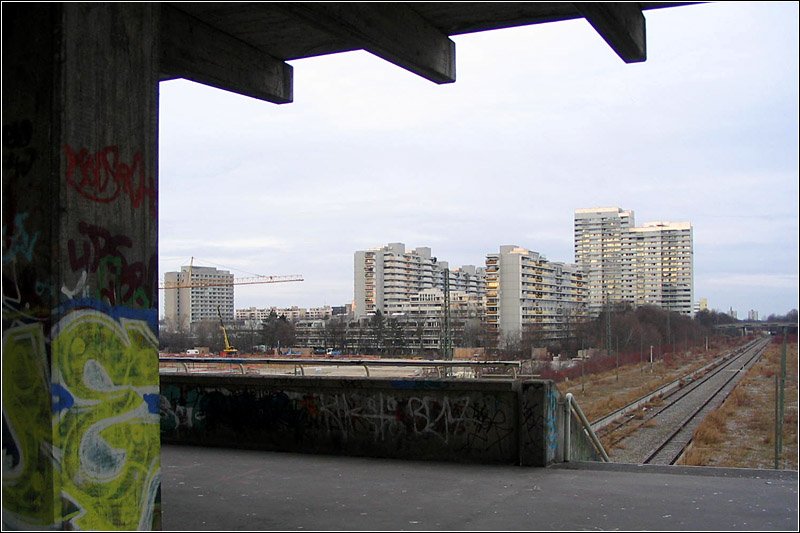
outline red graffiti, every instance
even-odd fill
[[[138,208],[146,200],[150,207],[151,214],[155,216],[156,191],[153,177],[146,176],[141,152],[136,152],[130,164],[123,162],[120,156],[119,146],[108,146],[93,155],[84,147],[77,151],[68,145],[63,145],[67,160],[66,177],[67,183],[83,196],[91,200],[102,203],[110,203],[123,194],[129,198],[133,207]]]

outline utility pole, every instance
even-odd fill
[[[452,344],[451,319],[450,296],[450,290],[449,277],[450,273],[449,268],[444,268],[444,289],[443,312],[443,328],[442,351],[442,358],[445,360],[452,360],[453,355]]]
[[[606,354],[609,355],[611,354],[611,344],[610,340],[611,332],[611,312],[609,302],[608,293],[606,293]]]

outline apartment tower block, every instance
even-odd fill
[[[540,254],[515,245],[500,246],[499,253],[486,255],[486,309],[485,313],[488,332],[500,346],[506,340],[518,340],[527,331],[541,341],[556,340],[570,337],[570,327],[585,316],[586,302],[588,295],[583,276],[577,266],[558,262],[550,262]]]
[[[167,328],[172,331],[189,332],[197,322],[210,320],[219,320],[220,314],[224,320],[229,321],[234,318],[234,276],[228,271],[211,267],[193,266],[182,266],[180,272],[165,272],[165,289],[164,299]]]
[[[693,229],[689,222],[652,222],[636,227],[633,212],[614,207],[577,209],[574,216],[574,239],[575,261],[584,274],[589,293],[588,308],[590,316],[597,316],[606,304],[626,302],[634,306],[651,305],[688,315],[693,312]]]

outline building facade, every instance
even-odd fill
[[[407,251],[403,243],[391,243],[383,247],[370,250],[354,252],[354,296],[353,311],[356,319],[371,315],[379,311],[385,315],[400,312],[405,305],[421,292],[430,289],[444,290],[445,282],[445,272],[450,272],[448,277],[450,291],[461,291],[481,298],[485,289],[485,273],[483,268],[467,265],[451,270],[447,262],[438,260],[431,255],[431,248],[421,247]]]
[[[190,332],[194,325],[202,321],[219,320],[220,316],[226,321],[234,319],[234,277],[229,271],[217,269],[213,267],[191,266],[182,266],[180,272],[165,272],[165,288],[164,295],[166,328],[171,331]]]
[[[278,316],[283,316],[290,320],[317,319],[325,320],[330,318],[334,315],[332,306],[326,306],[307,308],[303,308],[296,306],[282,308],[273,306],[273,307],[258,308],[254,307],[240,309],[236,309],[235,314],[235,319],[256,323],[260,323],[267,319],[273,311]]]
[[[450,331],[450,342],[455,346],[474,345],[480,342],[482,302],[478,296],[461,291],[450,291],[448,328],[445,328],[445,299],[443,290],[432,288],[421,291],[390,313],[381,314],[379,322],[377,315],[363,316],[358,319],[342,321],[343,329],[338,344],[335,338],[337,334],[330,320],[307,319],[295,321],[297,346],[310,348],[317,347],[342,349],[346,352],[361,353],[380,353],[392,355],[441,355],[445,344],[445,331]]]
[[[500,246],[499,253],[486,255],[486,293],[485,316],[488,334],[494,338],[496,343],[519,340],[525,332],[535,332],[543,342],[567,338],[571,333],[569,328],[586,315],[588,291],[583,275],[576,265],[548,261],[540,254],[515,245]]]
[[[580,209],[575,211],[575,227],[574,236],[575,260],[583,273],[589,290],[588,308],[590,315],[597,316],[606,304],[628,302],[634,306],[653,305],[690,316],[694,310],[693,265],[693,229],[689,222],[651,222],[639,227],[635,225],[633,211],[626,211],[616,207]]]
[[[623,272],[621,300],[631,302],[634,306],[655,305],[667,310],[689,315],[694,312],[693,269],[693,241],[692,228],[689,223],[651,222],[640,227],[630,228],[623,236]]]
[[[622,245],[623,236],[628,229],[634,227],[634,212],[615,208],[593,208],[576,210],[574,217],[574,241],[575,263],[581,267],[588,290],[588,309],[590,314],[597,316],[607,301],[622,301],[623,256]]]

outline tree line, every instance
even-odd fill
[[[717,331],[715,326],[740,322],[728,314],[704,309],[692,317],[653,306],[634,307],[624,303],[608,305],[594,318],[566,317],[556,334],[539,324],[526,325],[520,335],[497,338],[491,335],[485,322],[476,317],[462,317],[452,323],[453,347],[485,348],[497,358],[527,359],[532,357],[534,349],[573,358],[581,350],[592,348],[610,353],[646,350],[652,345],[660,351],[687,348],[711,337],[736,334]],[[441,330],[434,331],[421,320],[404,324],[401,319],[379,313],[360,320],[348,320],[343,317],[335,317],[325,320],[321,331],[317,332],[317,346],[338,350],[344,354],[351,353],[393,356],[408,355],[436,355],[441,344]],[[242,330],[227,329],[230,342],[243,353],[262,347],[270,351],[292,347],[297,343],[297,324],[273,311],[257,328]],[[164,351],[178,352],[198,346],[208,346],[212,352],[218,352],[225,346],[219,321],[197,323],[192,336],[182,333],[160,333],[160,346]],[[797,309],[782,316],[770,315],[767,321],[797,321]]]

